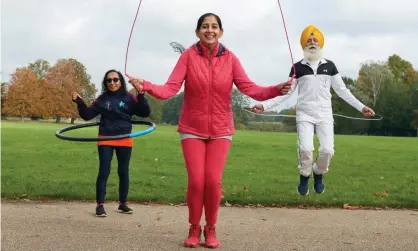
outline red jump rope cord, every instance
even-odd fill
[[[293,56],[289,40],[287,31],[284,17],[282,9],[280,4],[280,0],[278,0],[278,2],[282,18],[284,28],[286,36],[286,37],[288,44],[290,55],[292,63],[293,70],[293,74],[291,78],[290,82],[292,82],[296,75],[296,69],[294,63]]]
[[[134,21],[131,28],[130,34],[126,51],[125,62],[124,72],[127,77],[131,80],[133,77],[128,74],[126,68],[127,70],[127,62],[128,54],[130,43],[130,42],[132,35],[133,31],[137,18],[142,1],[143,0],[140,0],[135,17]]]
[[[125,66],[124,71],[126,76],[130,79],[132,79],[132,75],[131,77],[127,72],[127,63],[129,48],[132,35],[133,31],[137,18],[142,1],[143,0],[140,0],[135,17],[134,21],[131,28],[130,34],[126,51],[125,62]],[[287,31],[284,17],[282,9],[280,4],[280,0],[278,0],[278,2],[281,14],[285,32],[290,54],[291,59],[293,68],[293,74],[291,79],[290,82],[293,81],[293,80],[296,75],[296,71],[294,63],[293,56],[289,40]]]

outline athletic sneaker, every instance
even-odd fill
[[[187,247],[191,247],[196,248],[194,247],[199,247],[200,245],[201,231],[202,233],[201,227],[200,225],[192,224],[189,228],[189,233],[188,237],[184,242],[184,246]]]
[[[134,211],[125,204],[120,204],[118,208],[118,211],[125,214],[132,214],[133,212]]]
[[[96,208],[96,216],[99,217],[106,217],[107,215],[103,205],[98,205]]]
[[[297,188],[298,192],[302,195],[308,195],[309,193],[309,180],[310,176],[306,177],[302,175],[300,175],[300,183]]]
[[[314,182],[314,189],[316,193],[323,193],[325,189],[325,187],[322,180],[323,179],[323,175],[318,175],[314,173],[313,172]]]
[[[208,225],[204,227],[205,245],[208,248],[217,248],[221,245],[220,244],[219,240],[216,239],[216,233],[215,226],[208,226]]]

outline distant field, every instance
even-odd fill
[[[404,138],[361,136],[336,136],[336,153],[330,171],[325,177],[326,191],[323,195],[316,195],[311,188],[311,194],[305,197],[298,195],[296,191],[298,180],[296,141],[296,133],[259,132],[255,131],[238,131],[235,136],[223,178],[223,203],[238,204],[293,205],[340,206],[345,203],[353,205],[407,207],[418,208],[418,138]],[[95,183],[98,166],[97,148],[95,143],[73,142],[64,141],[55,137],[55,131],[69,125],[63,124],[28,122],[12,122],[2,121],[2,154],[1,158],[2,178],[2,197],[14,198],[18,197],[39,198],[82,199],[95,200]],[[136,138],[131,165],[130,201],[170,203],[176,204],[185,202],[186,172],[176,127],[159,126],[153,133]],[[118,181],[115,155],[112,170],[108,183],[108,200],[117,200]],[[98,128],[86,128],[66,134],[95,136]],[[144,127],[135,126],[136,130]]]

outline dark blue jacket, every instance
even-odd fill
[[[141,94],[137,95],[136,97],[130,93],[124,93],[123,91],[116,92],[106,92],[100,95],[89,108],[80,97],[73,102],[76,102],[80,117],[85,120],[90,120],[99,115],[101,115],[99,129],[99,135],[104,136],[112,136],[132,133],[132,126],[131,119],[134,114],[140,117],[146,117],[150,116],[150,108],[146,98]]]

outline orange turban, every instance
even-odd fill
[[[322,33],[317,27],[313,25],[309,25],[303,30],[301,34],[300,41],[302,48],[304,48],[310,36],[313,35],[317,38],[320,47],[323,48],[324,44],[324,37]]]

